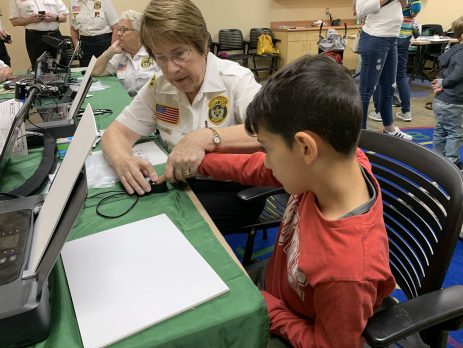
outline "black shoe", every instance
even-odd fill
[[[394,95],[393,98],[393,106],[398,107],[402,106],[401,105],[401,102],[398,97]]]

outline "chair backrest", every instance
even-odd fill
[[[438,24],[423,24],[421,30],[421,35],[424,36],[428,36],[439,35],[439,36],[443,34],[443,29],[442,25]]]
[[[245,50],[245,42],[241,30],[237,29],[223,29],[219,31],[219,46],[218,50]]]
[[[441,288],[445,276],[456,245],[463,221],[463,178],[459,169],[442,156],[420,145],[376,132],[362,130],[359,146],[365,151],[372,165],[374,174],[381,186],[384,210],[384,218],[389,240],[391,269],[398,284],[409,299]]]
[[[257,46],[258,38],[261,34],[265,34],[270,35],[271,38],[274,39],[272,30],[269,28],[254,28],[250,29],[250,36],[248,46],[248,50],[253,50],[257,49]]]

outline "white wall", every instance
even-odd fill
[[[351,8],[352,0],[225,0],[193,0],[201,10],[213,39],[217,40],[218,30],[225,28],[238,28],[242,30],[245,37],[249,37],[249,30],[253,27],[268,27],[272,21],[313,20],[325,18],[325,8],[329,8],[334,18],[348,19],[353,17]],[[445,30],[450,27],[450,23],[460,15],[463,15],[462,6],[463,0],[423,0],[423,9],[418,18],[421,23],[433,23],[442,24]],[[7,45],[12,61],[13,69],[17,72],[23,72],[29,67],[29,62],[25,48],[23,27],[12,27],[8,19],[9,11],[6,0],[2,0],[0,5],[3,12],[2,22],[4,26],[12,35],[14,41],[12,45]],[[118,12],[131,8],[141,12],[146,6],[149,0],[112,0]],[[69,35],[69,23],[61,23],[61,30],[64,35]],[[63,0],[69,6],[70,0]]]

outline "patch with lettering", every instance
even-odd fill
[[[152,63],[152,58],[150,57],[144,57],[141,62],[141,66],[143,69],[147,69],[151,66],[153,62]]]
[[[217,96],[212,99],[208,104],[208,117],[210,121],[211,122],[215,125],[219,125],[220,124],[224,121],[227,116],[229,106],[228,108],[229,101],[227,97],[221,96]]]
[[[172,107],[158,104],[156,106],[156,110],[155,115],[157,119],[157,120],[177,125],[179,122],[179,110],[180,109]]]

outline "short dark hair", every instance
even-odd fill
[[[336,151],[347,155],[353,153],[357,145],[361,127],[362,117],[362,106],[359,94],[353,78],[343,66],[335,63],[330,57],[319,55],[314,57],[305,56],[286,66],[270,77],[267,82],[248,106],[245,127],[247,132],[252,135],[256,135],[260,127],[264,127],[269,132],[281,135],[291,149],[297,131],[312,131],[329,143]]]

